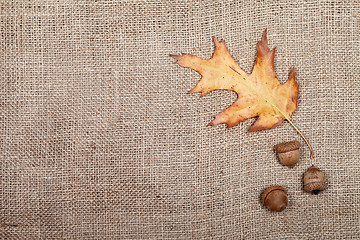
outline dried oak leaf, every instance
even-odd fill
[[[214,120],[208,124],[214,126],[225,122],[229,128],[244,120],[258,116],[258,118],[249,129],[249,131],[255,131],[274,127],[280,125],[284,119],[289,120],[297,106],[298,90],[299,87],[295,81],[295,71],[293,67],[286,83],[282,84],[277,79],[274,68],[274,60],[275,48],[270,51],[268,47],[267,32],[265,29],[261,40],[257,45],[257,58],[252,73],[248,74],[243,71],[233,59],[225,46],[224,41],[219,42],[214,36],[215,50],[211,59],[203,59],[190,54],[170,55],[176,59],[178,64],[183,67],[190,68],[200,73],[202,77],[199,83],[188,93],[195,93],[199,92],[202,96],[211,91],[217,89],[230,90],[237,93],[238,98],[233,104],[220,114],[216,115]]]

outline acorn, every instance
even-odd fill
[[[272,211],[279,212],[283,211],[287,206],[288,201],[288,197],[287,196],[286,191],[283,187],[279,186],[274,186],[267,188],[263,193],[261,198],[262,202],[262,204]]]
[[[294,166],[298,161],[300,157],[300,152],[299,147],[300,149],[300,144],[297,140],[289,142],[284,142],[276,145],[275,148],[276,151],[279,159],[282,164],[291,168],[295,167]]]
[[[305,172],[304,177],[304,190],[307,192],[312,193],[316,195],[321,191],[325,190],[326,189],[326,185],[325,181],[326,181],[324,173],[319,169],[313,166],[312,166]]]

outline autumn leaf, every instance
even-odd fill
[[[255,131],[274,127],[280,124],[286,117],[290,117],[297,107],[298,87],[295,81],[295,72],[292,68],[288,81],[282,85],[276,77],[274,69],[274,58],[275,48],[271,52],[268,47],[267,36],[266,29],[261,40],[257,46],[257,56],[255,65],[251,74],[245,73],[232,58],[225,46],[224,40],[220,42],[214,37],[215,49],[212,59],[206,60],[190,54],[176,55],[172,55],[180,66],[190,68],[200,73],[202,77],[199,83],[188,93],[195,93],[199,92],[202,96],[213,90],[221,89],[235,91],[239,97],[233,104],[220,114],[216,115],[214,120],[209,124],[213,126],[224,123],[231,127],[244,120],[259,116],[256,122],[250,127],[249,131]]]
[[[297,103],[299,86],[295,81],[295,69],[293,68],[290,72],[288,80],[283,84],[279,82],[276,76],[274,68],[274,61],[275,49],[269,50],[267,38],[267,31],[265,30],[261,40],[257,45],[257,55],[255,64],[251,74],[248,74],[234,61],[226,47],[224,41],[218,41],[214,36],[215,50],[210,59],[203,59],[190,54],[172,55],[180,66],[193,69],[202,75],[201,81],[188,93],[201,93],[202,96],[213,90],[228,90],[236,92],[238,97],[236,101],[224,111],[214,117],[216,118],[208,124],[213,126],[224,123],[230,128],[240,122],[253,117],[259,117],[250,127],[249,131],[256,131],[275,127],[282,123],[284,119],[288,120],[304,139],[308,143],[306,139],[290,120],[290,116],[293,114],[297,107]]]

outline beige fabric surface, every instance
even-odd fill
[[[19,1],[1,0],[0,5],[0,196],[0,239],[360,239],[360,170],[359,103],[360,97],[359,62],[360,4],[359,0],[339,1],[210,1]],[[308,147],[287,121],[273,129],[257,132],[247,132],[254,119],[247,120],[230,129],[225,126],[205,127],[209,122],[236,99],[235,92],[215,91],[201,98],[196,94],[186,94],[200,79],[199,73],[177,66],[168,54],[190,53],[209,59],[213,50],[212,35],[225,40],[231,54],[245,71],[250,72],[255,60],[256,44],[267,27],[270,48],[277,46],[275,65],[278,78],[283,83],[287,78],[291,66],[296,67],[296,79],[300,86],[299,103],[292,119],[308,138],[315,151],[314,164],[323,170],[327,177],[329,188],[317,196],[304,193],[302,187],[302,173],[311,166]],[[261,191],[272,185],[281,185],[288,190],[290,204],[283,213],[271,213],[259,203]],[[276,143],[289,140],[301,140],[301,161],[292,169],[281,166],[277,161],[273,148]]]

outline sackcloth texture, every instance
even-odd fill
[[[311,0],[265,1],[19,1],[1,0],[1,14],[0,65],[1,69],[0,148],[0,239],[328,239],[360,239],[360,222],[359,103],[360,97],[359,62],[360,4],[359,0],[337,1]],[[214,117],[236,100],[236,93],[227,91],[214,91],[201,98],[196,94],[186,94],[201,78],[197,72],[178,66],[169,54],[189,53],[209,59],[214,49],[212,36],[223,39],[236,62],[247,72],[251,72],[256,57],[256,45],[267,27],[270,49],[276,46],[275,69],[280,82],[285,83],[291,67],[296,67],[296,79],[300,86],[298,107],[291,119],[309,140],[314,149],[315,159],[311,162],[306,144],[287,121],[273,129],[255,132],[247,132],[254,119],[249,119],[229,129],[224,125],[205,127]],[[272,213],[259,203],[262,191],[271,185],[281,185],[288,190],[289,206],[282,213]],[[273,148],[276,143],[299,139],[301,146],[301,161],[292,169],[280,165]],[[302,175],[312,163],[323,170],[327,178],[328,189],[317,196],[303,192]]]

